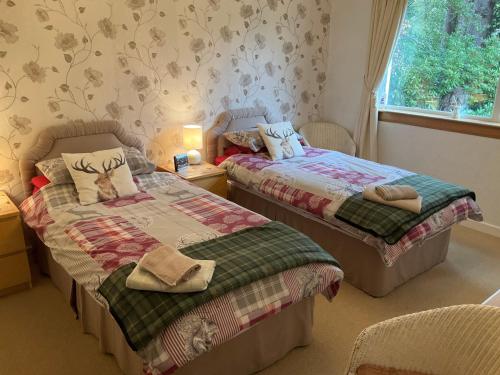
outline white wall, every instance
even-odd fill
[[[500,235],[500,141],[492,139],[440,131],[399,124],[381,123],[379,127],[379,156],[380,162],[431,175],[448,181],[466,186],[476,191],[479,204],[483,210],[486,224],[477,228]],[[324,100],[324,117],[328,120],[336,122],[344,126],[352,133],[358,120],[363,77],[368,57],[369,29],[371,6],[371,0],[333,0],[332,5],[333,18],[330,39],[330,58],[328,66],[328,78]]]
[[[500,228],[500,140],[422,128],[406,125],[387,123],[381,122],[379,128],[379,159],[381,163],[393,165],[421,173],[427,174],[450,182],[466,186],[476,192],[478,201],[483,211],[486,224]]]
[[[370,23],[371,1],[363,0],[333,0],[331,4],[333,20],[330,30],[330,57],[328,65],[327,77],[329,79],[324,96],[324,111],[323,116],[326,120],[335,122],[345,127],[352,133],[358,120],[364,72],[366,67],[368,55],[368,36]]]

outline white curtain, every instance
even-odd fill
[[[378,120],[376,91],[383,77],[392,52],[407,5],[407,0],[373,0],[371,19],[369,56],[368,63],[364,77],[364,82],[361,103],[361,110],[358,123],[354,133],[355,142],[357,143],[358,156],[366,159],[377,160],[377,134]]]

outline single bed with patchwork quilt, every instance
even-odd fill
[[[280,160],[272,160],[268,152],[239,153],[228,157],[219,166],[227,170],[229,179],[229,199],[273,220],[280,220],[306,233],[319,243],[342,263],[347,281],[374,296],[383,296],[412,277],[445,260],[451,225],[467,219],[482,221],[481,211],[475,201],[475,194],[465,188],[402,169],[357,158],[339,152],[303,146],[304,155]],[[266,109],[251,108],[223,112],[208,133],[209,159],[222,154],[230,144],[224,136],[225,132],[253,131],[258,123],[270,123],[274,120]],[[418,214],[363,199],[362,192],[366,186],[385,184],[411,185],[423,198],[422,212]]]
[[[343,273],[335,259],[307,237],[285,225],[268,219],[188,183],[171,173],[156,173],[135,175],[134,180],[139,190],[137,194],[84,206],[80,204],[73,184],[47,185],[23,201],[21,208],[26,224],[34,230],[49,252],[47,256],[52,279],[73,301],[85,331],[92,333],[99,338],[102,350],[114,354],[121,369],[127,373],[166,374],[170,373],[193,374],[203,372],[207,374],[251,373],[270,365],[294,347],[307,344],[311,338],[313,296],[320,293],[330,300],[337,294]],[[217,264],[212,281],[207,291],[183,294],[134,291],[125,287],[125,279],[144,254],[164,244],[169,245],[192,257],[216,260]],[[46,130],[39,139],[50,145],[39,145],[21,163],[22,176],[26,179],[35,161],[54,155],[50,151],[56,149],[56,155],[66,148],[71,137],[79,139],[81,146],[77,152],[90,151],[123,145],[133,146],[136,139],[131,139],[116,122],[103,122],[96,126],[80,124]],[[108,138],[103,144],[88,143],[100,131]],[[239,361],[231,365],[222,359],[229,356]]]

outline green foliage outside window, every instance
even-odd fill
[[[461,107],[465,114],[488,117],[492,116],[496,93],[500,72],[500,0],[410,0],[405,18],[388,73],[390,81],[387,98],[382,98],[385,104],[434,110],[451,111],[457,106]]]

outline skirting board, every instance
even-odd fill
[[[495,225],[490,224],[485,222],[478,222],[470,220],[467,220],[460,223],[460,225],[462,225],[468,228],[476,231],[494,236],[500,238],[500,227]]]

